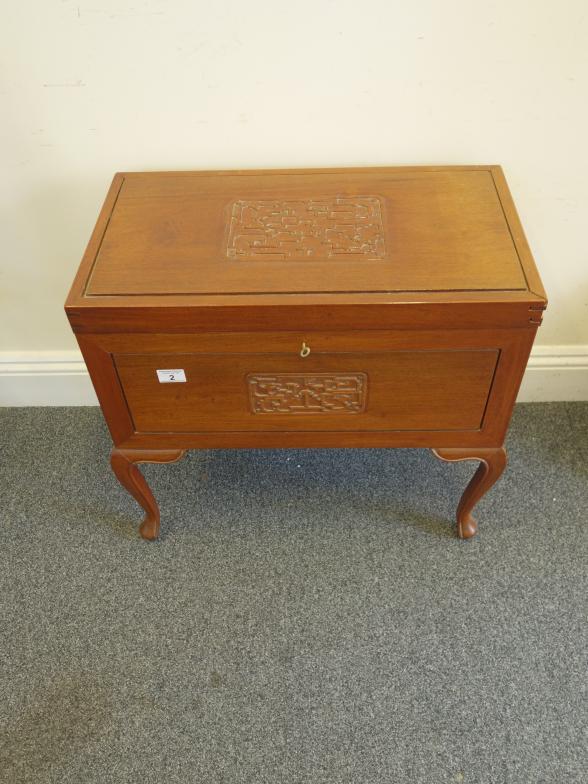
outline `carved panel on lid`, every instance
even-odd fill
[[[322,374],[252,374],[247,377],[251,409],[254,414],[326,414],[330,413],[345,414],[356,414],[365,411],[367,384],[367,376],[363,373],[341,374]]]
[[[381,203],[379,198],[374,196],[359,196],[355,197],[334,196],[330,197],[284,200],[238,200],[232,204],[227,251],[227,257],[242,260],[298,260],[322,258],[337,259],[382,259],[385,255],[385,245]]]

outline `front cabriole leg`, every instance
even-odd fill
[[[121,449],[113,448],[111,456],[111,466],[115,475],[121,484],[130,493],[146,512],[145,517],[139,529],[140,534],[144,539],[153,540],[158,537],[160,525],[160,514],[158,505],[145,479],[136,464],[141,463],[163,463],[176,462],[182,458],[186,450],[153,450]]]
[[[504,447],[496,448],[474,448],[470,449],[456,448],[436,448],[432,450],[435,455],[442,460],[449,462],[467,460],[476,460],[481,461],[479,467],[466,488],[458,505],[456,515],[458,536],[463,539],[469,539],[477,533],[478,528],[476,520],[471,516],[471,511],[476,504],[494,484],[498,479],[506,467],[507,457]]]

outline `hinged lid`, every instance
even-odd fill
[[[545,295],[499,166],[207,172],[117,173],[67,303],[70,318],[75,308],[150,307],[232,307],[264,304],[309,307],[316,303],[391,303],[476,301],[545,302]]]
[[[270,172],[125,174],[85,292],[90,295],[153,294],[217,294],[435,291],[526,290],[527,283],[490,170],[422,170],[384,169],[277,173]]]

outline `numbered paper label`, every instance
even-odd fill
[[[157,369],[157,373],[158,379],[160,383],[177,383],[186,382],[186,378],[185,373],[183,369]]]

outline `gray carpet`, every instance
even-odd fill
[[[144,468],[162,508],[162,538],[152,545],[137,538],[140,509],[113,479],[108,466],[109,438],[98,409],[0,409],[0,781],[36,783],[174,782],[354,784],[380,782],[495,784],[586,782],[585,725],[588,404],[519,405],[509,434],[510,464],[504,477],[477,508],[481,535],[467,544],[453,538],[453,511],[474,464],[443,464],[425,450],[218,451],[192,452],[179,464]]]

